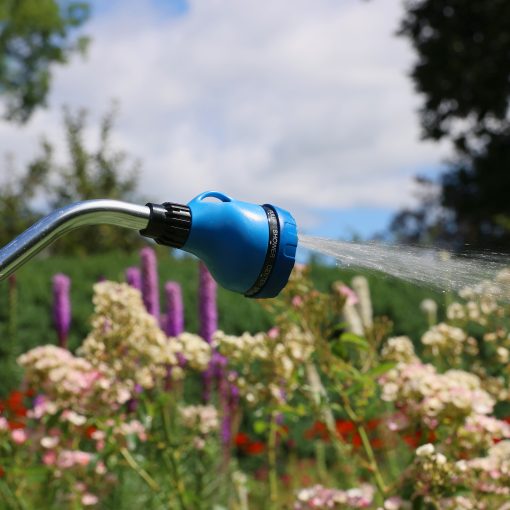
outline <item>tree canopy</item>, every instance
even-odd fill
[[[54,0],[0,0],[0,94],[4,100],[6,117],[12,121],[24,122],[28,120],[36,108],[45,105],[51,82],[51,71],[54,64],[65,64],[73,53],[84,52],[88,39],[83,36],[76,36],[76,30],[89,18],[90,8],[87,1]]]
[[[400,34],[408,38],[416,52],[417,58],[411,73],[416,89],[423,98],[420,116],[424,137],[435,140],[446,139],[451,141],[455,151],[446,171],[438,182],[438,192],[433,199],[431,181],[423,180],[427,188],[426,198],[416,210],[401,211],[390,227],[399,240],[417,242],[441,241],[456,249],[466,244],[478,249],[491,248],[510,250],[510,201],[508,195],[510,180],[510,3],[506,0],[407,0]]]
[[[0,246],[10,241],[33,223],[42,214],[74,202],[90,199],[105,198],[133,201],[138,201],[135,194],[138,182],[139,163],[123,151],[112,147],[112,133],[115,121],[116,109],[112,108],[100,121],[98,142],[94,148],[84,140],[88,127],[86,110],[74,111],[63,109],[63,128],[65,135],[67,158],[57,158],[54,143],[47,139],[42,139],[39,154],[27,167],[23,174],[14,171],[12,162],[7,168],[10,179],[0,187],[0,213],[5,220],[0,225]],[[82,254],[112,250],[129,250],[140,244],[139,235],[106,225],[82,228],[61,238],[50,248],[54,252],[62,252],[76,254]],[[38,210],[33,207],[37,203],[41,206]]]

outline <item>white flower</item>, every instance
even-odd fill
[[[43,448],[50,449],[54,448],[57,446],[59,442],[59,438],[57,437],[43,436],[45,437],[41,438],[40,443]]]
[[[429,443],[428,443],[419,447],[415,452],[418,457],[430,457],[435,452],[435,448],[433,444]]]

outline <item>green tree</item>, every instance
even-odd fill
[[[47,178],[47,168],[36,163],[29,165],[25,172],[21,174],[16,170],[13,158],[6,155],[4,162],[5,174],[6,176],[2,181],[0,188],[0,216],[2,219],[0,223],[0,247],[6,244],[36,221],[39,216],[33,208],[32,203],[33,199],[39,194]]]
[[[452,142],[455,154],[439,181],[435,200],[430,192],[431,182],[425,183],[424,193],[427,197],[416,210],[400,211],[390,228],[399,240],[416,242],[441,241],[456,249],[467,244],[477,249],[492,248],[510,251],[510,202],[508,198],[510,171],[510,2],[506,0],[408,0],[405,4],[406,10],[400,33],[411,41],[418,57],[411,74],[417,90],[424,97],[420,115],[424,138],[436,140],[446,139]]]
[[[89,18],[90,8],[87,1],[54,0],[0,0],[0,94],[4,96],[6,107],[6,117],[11,120],[25,123],[37,107],[45,105],[51,81],[51,70],[54,65],[66,63],[72,54],[78,52],[83,53],[89,40],[85,37],[75,37],[75,31]]]
[[[37,168],[41,174],[47,176],[46,183],[47,197],[52,210],[78,201],[101,198],[107,198],[132,201],[137,199],[135,195],[138,181],[139,162],[129,157],[125,151],[113,149],[111,140],[117,108],[113,107],[100,121],[98,143],[96,148],[88,148],[84,138],[87,128],[87,112],[83,110],[73,112],[65,108],[63,114],[67,154],[67,161],[63,164],[56,159],[54,145],[48,140],[44,139],[41,144],[41,154],[31,163],[31,168]],[[54,251],[78,254],[99,252],[111,249],[130,250],[139,243],[138,235],[125,230],[105,225],[94,227],[82,228],[60,239],[54,246]]]

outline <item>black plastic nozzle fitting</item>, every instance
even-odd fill
[[[148,224],[146,228],[140,231],[141,235],[152,238],[159,244],[176,248],[182,248],[187,241],[191,228],[192,219],[191,214],[191,209],[186,205],[166,202],[162,204],[147,203],[146,206],[150,208],[150,216]]]

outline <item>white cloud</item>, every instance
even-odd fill
[[[393,36],[402,15],[400,0],[276,0],[268,3],[249,0],[191,0],[189,13],[178,17],[161,16],[154,1],[130,0],[117,3],[114,9],[94,18],[87,28],[93,40],[87,60],[76,60],[56,73],[49,110],[37,113],[28,126],[22,130],[0,123],[0,152],[10,150],[28,159],[42,133],[55,140],[60,136],[60,105],[88,106],[96,117],[106,110],[112,97],[121,101],[121,114],[116,143],[143,160],[141,191],[155,200],[187,201],[205,189],[216,188],[244,200],[275,203],[292,210],[298,218],[313,206],[328,207],[373,206],[398,207],[411,201],[412,177],[419,169],[437,167],[445,153],[443,148],[420,142],[416,111],[419,102],[406,75],[414,57],[404,41]]]

